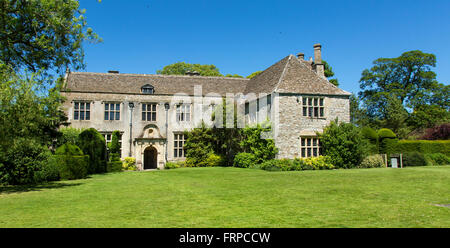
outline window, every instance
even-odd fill
[[[74,104],[74,114],[73,119],[76,120],[90,120],[90,104],[89,102],[85,102],[75,101]]]
[[[106,144],[108,148],[108,144],[112,141],[112,132],[108,132],[106,133],[102,133],[103,137],[104,136],[106,143]],[[121,151],[122,143],[122,133],[120,133],[118,139],[119,137],[119,141],[120,149],[119,155],[121,158],[121,153],[122,149]]]
[[[157,104],[151,103],[153,104],[142,104],[142,121],[156,121],[156,108]]]
[[[314,118],[324,117],[324,98],[314,97],[303,97],[303,102],[302,100],[303,106],[303,116],[307,116],[313,118]]]
[[[105,111],[104,120],[120,120],[120,103],[105,103]]]
[[[146,84],[148,85],[144,85],[141,89],[141,92],[145,94],[154,94],[154,87],[152,85]]]
[[[181,158],[185,157],[185,152],[184,145],[186,140],[186,136],[183,134],[174,134],[174,158]]]
[[[301,156],[302,158],[313,157],[317,157],[321,155],[322,154],[322,150],[320,146],[319,138],[311,136],[313,137],[301,137]]]
[[[179,104],[177,105],[176,106],[176,118],[177,122],[189,122],[190,120],[190,108],[191,108],[190,104]]]

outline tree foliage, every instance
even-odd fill
[[[84,54],[82,46],[82,41],[88,41],[95,42],[100,41],[99,37],[88,27],[84,16],[85,10],[79,9],[79,3],[75,0],[1,0],[0,5],[0,61],[5,64],[10,65],[15,71],[26,69],[31,70],[32,72],[52,70],[60,73],[64,72],[67,67],[72,67],[75,69],[80,69],[84,67]]]
[[[89,165],[88,172],[89,174],[98,173],[102,173],[106,172],[106,146],[104,137],[94,128],[89,128],[80,133],[78,143],[78,147],[82,150],[85,155],[89,155]]]
[[[183,62],[178,62],[176,63],[165,66],[162,70],[157,70],[157,74],[170,75],[187,75],[189,71],[190,72],[197,72],[202,76],[223,76],[219,71],[219,70],[216,66],[211,64],[212,65],[191,64]]]
[[[245,78],[250,79],[260,74],[261,73],[263,72],[261,71],[257,71],[252,73]]]
[[[336,86],[339,86],[339,83],[337,78],[332,78],[336,74],[333,71],[331,66],[324,60],[322,60],[322,62],[324,65],[324,72],[325,76],[329,81],[331,83]]]

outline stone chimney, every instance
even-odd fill
[[[298,53],[297,55],[298,59],[303,60],[304,60],[304,53]]]
[[[322,62],[321,51],[321,45],[319,44],[314,44],[314,67],[316,72],[320,77],[325,78],[324,71],[324,66]]]
[[[119,71],[115,70],[109,70],[108,73],[115,74],[119,74]]]

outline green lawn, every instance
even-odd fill
[[[435,206],[435,204],[450,204],[450,165],[439,167],[422,167],[398,169],[362,169],[319,171],[274,172],[252,169],[228,168],[186,168],[173,170],[140,172],[130,172],[96,175],[84,180],[64,181],[33,187],[0,187],[0,227],[446,227],[450,227],[450,208]]]

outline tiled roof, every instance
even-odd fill
[[[225,96],[226,93],[253,93],[257,94],[262,93],[270,93],[274,92],[283,93],[315,94],[324,95],[350,95],[350,93],[338,88],[325,79],[319,76],[312,69],[312,63],[308,61],[300,60],[293,55],[289,55],[268,68],[261,73],[251,79],[224,77],[215,77],[193,76],[139,74],[100,73],[80,72],[70,72],[67,76],[65,88],[67,91],[86,92],[114,93],[133,94],[140,94],[142,86],[149,84],[154,87],[154,94],[166,94],[170,95],[178,93],[182,93],[190,95],[194,95],[194,85],[202,85],[202,94],[215,93]]]

